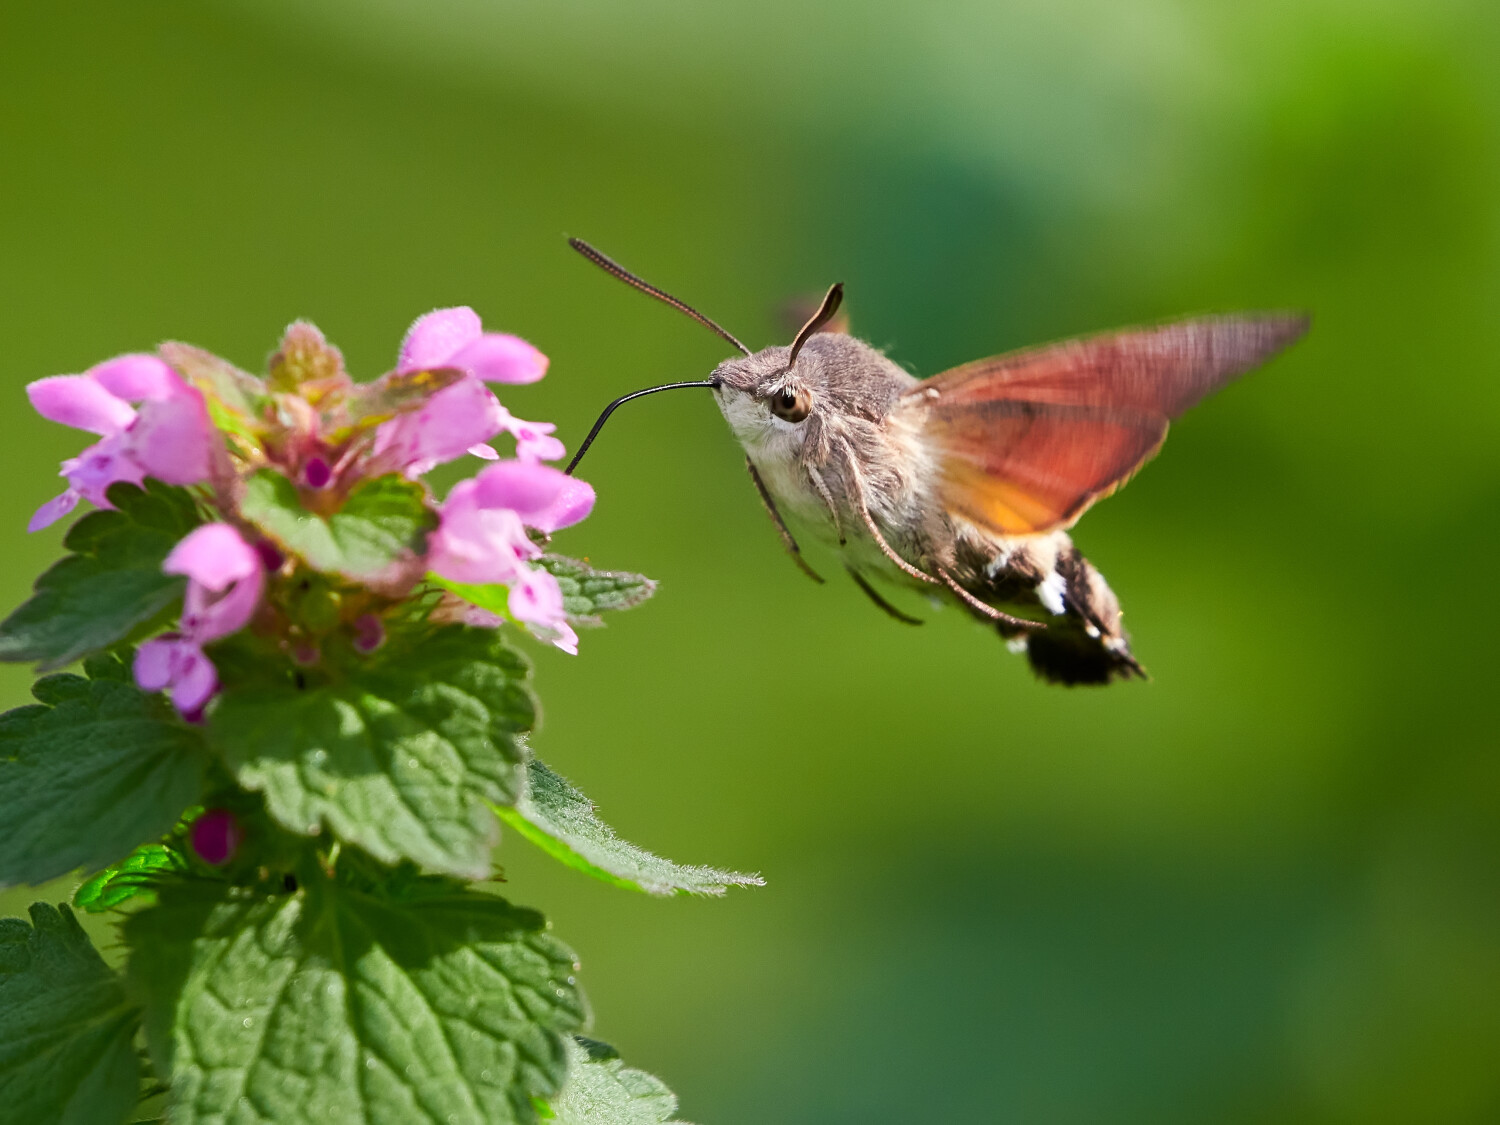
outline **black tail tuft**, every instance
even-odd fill
[[[1055,618],[1047,629],[1034,632],[1027,638],[1026,653],[1034,671],[1042,680],[1067,686],[1088,685],[1105,685],[1117,679],[1146,678],[1146,672],[1125,646],[1118,650],[1106,647],[1101,638],[1089,636],[1083,629]]]

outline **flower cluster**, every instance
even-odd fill
[[[199,715],[218,689],[218,674],[205,647],[248,627],[278,643],[300,664],[317,663],[322,645],[340,631],[355,651],[368,654],[382,644],[386,616],[410,608],[419,589],[443,588],[439,612],[471,624],[498,626],[507,616],[570,654],[578,650],[556,578],[537,564],[545,537],[588,516],[595,500],[591,487],[546,464],[565,454],[550,425],[517,419],[498,400],[490,384],[527,384],[544,377],[548,359],[516,336],[486,332],[471,308],[437,310],[418,319],[402,341],[394,371],[363,385],[348,376],[340,353],[309,323],[290,327],[262,379],[197,348],[166,343],[156,355],[126,354],[78,374],[41,379],[27,387],[32,404],[45,418],[100,435],[97,442],[61,465],[66,491],[37,510],[29,529],[43,528],[69,513],[81,498],[108,509],[107,489],[120,481],[140,486],[147,478],[192,489],[204,521],[177,543],[162,565],[165,573],[186,577],[180,626],[140,646],[133,671],[141,688],[167,691],[178,710],[190,718]],[[438,502],[419,478],[436,466],[470,454],[493,462]],[[318,615],[305,610],[310,576],[326,594]],[[475,588],[505,587],[502,603],[486,594],[483,607],[463,598]],[[514,456],[503,459],[489,442],[504,433],[514,439]],[[360,500],[383,487],[379,503]]]

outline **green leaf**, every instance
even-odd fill
[[[587,797],[536,759],[528,761],[528,783],[525,793],[513,807],[500,807],[495,810],[503,822],[562,862],[612,885],[658,895],[683,894],[722,895],[730,885],[765,885],[761,876],[698,866],[683,866],[659,857],[621,839],[595,815],[595,807]]]
[[[0,624],[0,662],[39,662],[43,671],[54,669],[122,640],[138,626],[155,618],[181,597],[186,579],[160,572],[167,554],[185,534],[201,522],[189,492],[148,480],[144,490],[122,482],[112,486],[107,493],[116,510],[94,511],[77,520],[63,542],[71,553],[38,578],[33,596]]]
[[[654,594],[657,584],[654,580],[630,572],[597,570],[582,562],[562,555],[546,554],[537,563],[552,574],[558,581],[564,600],[564,608],[572,621],[583,624],[599,624],[597,615],[606,611],[629,609],[641,603]]]
[[[676,1121],[677,1098],[662,1081],[643,1071],[625,1066],[615,1048],[594,1040],[575,1036],[569,1043],[569,1072],[565,1088],[548,1106],[558,1125],[685,1125]]]
[[[139,1064],[132,1040],[140,1020],[140,1010],[128,1001],[120,978],[105,965],[68,907],[37,903],[30,908],[32,925],[14,917],[0,920],[0,1096],[6,1121],[68,1125],[111,1125],[124,1121],[138,1103]]]
[[[146,999],[146,1034],[160,1073],[171,1075],[174,1125],[233,1122],[307,1122],[331,1125],[420,1122],[489,1125],[535,1121],[532,1098],[552,1096],[566,1075],[566,1035],[580,1026],[585,1013],[571,952],[546,933],[543,917],[491,896],[437,882],[403,900],[314,876],[294,895],[239,897],[201,882],[167,887],[158,905],[130,917],[124,928],[131,981]]]
[[[123,662],[90,661],[95,679],[60,673],[37,681],[32,692],[41,703],[0,714],[0,867],[0,885],[40,883],[78,868],[94,871],[125,856],[138,844],[164,835],[200,794],[208,758],[200,731],[183,723],[164,700],[112,675]]]
[[[404,580],[403,571],[426,551],[426,536],[437,527],[438,515],[427,505],[424,485],[392,474],[365,482],[351,491],[338,511],[325,518],[304,508],[296,485],[277,471],[267,469],[250,476],[240,510],[244,516],[288,551],[302,557],[314,570],[339,573],[360,582],[397,582],[416,579],[417,573]]]
[[[394,630],[380,649],[367,657],[338,642],[328,643],[316,668],[293,668],[282,657],[247,647],[214,650],[225,689],[210,718],[210,734],[245,787],[264,791],[269,813],[293,832],[311,833],[325,823],[338,839],[357,844],[386,863],[408,858],[430,868],[468,878],[486,877],[498,827],[485,802],[512,804],[524,785],[523,753],[514,736],[529,728],[535,717],[525,660],[491,630],[454,625],[408,633]]]
[[[631,608],[653,595],[657,584],[649,578],[628,572],[598,571],[577,560],[558,555],[547,554],[539,558],[536,563],[557,577],[569,621],[575,625],[596,626],[604,624],[597,615],[605,611]],[[512,620],[508,608],[509,588],[503,585],[474,585],[450,581],[434,573],[427,573],[426,580],[481,608],[508,620]]]
[[[157,889],[164,877],[186,870],[187,865],[181,851],[164,844],[147,844],[138,848],[119,862],[104,869],[82,884],[74,894],[73,905],[89,913],[99,913],[114,909],[125,902],[137,897],[153,900]]]

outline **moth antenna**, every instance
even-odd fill
[[[586,258],[616,278],[678,310],[719,335],[746,356],[754,354],[742,342],[714,321],[685,303],[640,278],[581,239],[569,237],[568,244]]]
[[[575,469],[612,413],[620,406],[630,400],[663,391],[682,388],[699,387],[718,388],[719,382],[715,379],[678,382],[643,389],[624,395],[610,403],[603,411],[590,430],[564,471],[566,475],[572,475]]]
[[[842,302],[843,296],[843,282],[831,285],[819,308],[798,332],[791,346],[790,357],[786,365],[788,370],[794,365],[801,349],[809,338],[835,317]]]

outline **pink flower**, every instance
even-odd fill
[[[457,368],[484,382],[519,384],[536,382],[546,374],[548,358],[527,342],[513,335],[483,332],[479,316],[470,308],[461,306],[431,311],[413,323],[402,342],[397,365],[398,373],[447,367]]]
[[[377,472],[384,467],[414,477],[468,452],[490,460],[498,456],[486,443],[503,429],[518,434],[520,428],[528,428],[527,448],[540,460],[562,457],[562,445],[546,435],[553,427],[514,420],[484,383],[530,383],[541,379],[547,370],[547,357],[524,340],[507,334],[484,333],[478,315],[467,306],[432,311],[417,320],[409,329],[399,351],[397,374],[439,368],[458,368],[467,377],[433,395],[421,408],[388,421],[377,429],[374,448]]]
[[[566,619],[562,594],[555,577],[548,571],[528,568],[516,583],[511,585],[506,606],[514,618],[527,624],[544,639],[571,655],[577,655],[578,636]]]
[[[27,527],[34,532],[65,516],[82,498],[107,509],[106,489],[120,480],[139,485],[148,475],[170,484],[190,485],[209,477],[215,433],[201,395],[158,357],[136,354],[121,356],[97,365],[82,375],[48,377],[29,384],[26,391],[35,409],[47,419],[95,433],[102,439],[62,465],[61,475],[69,482],[66,491],[37,510]],[[131,403],[142,403],[138,411]]]
[[[138,686],[149,692],[166,690],[178,711],[185,716],[196,716],[218,688],[216,670],[198,642],[178,633],[170,633],[145,642],[136,653],[133,671]]]
[[[455,486],[442,506],[440,527],[433,537],[427,564],[431,571],[453,582],[477,585],[503,584],[510,587],[507,603],[511,615],[562,649],[576,655],[578,638],[567,622],[560,588],[551,573],[527,565],[543,552],[526,533],[527,526],[549,531],[578,522],[590,512],[594,499],[593,489],[556,469],[529,461],[510,460],[490,465],[473,478]]]
[[[197,527],[176,545],[163,564],[163,572],[188,576],[180,631],[147,641],[137,652],[133,670],[139,687],[148,691],[167,690],[175,707],[185,715],[195,715],[211,698],[218,685],[216,671],[201,646],[240,630],[248,623],[257,608],[265,584],[264,567],[260,553],[245,542],[237,530],[227,524],[213,523]]]

